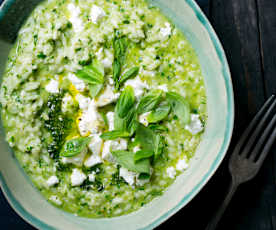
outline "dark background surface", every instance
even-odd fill
[[[208,17],[219,37],[225,50],[232,75],[235,99],[235,124],[234,133],[229,151],[224,161],[215,174],[208,183],[202,190],[188,205],[159,227],[158,230],[169,229],[188,229],[199,230],[204,229],[213,214],[217,209],[223,198],[230,180],[227,168],[227,164],[229,156],[240,134],[263,103],[271,94],[276,93],[276,0],[197,0],[203,10]],[[253,180],[241,186],[234,197],[221,222],[219,229],[226,230],[272,230],[276,229],[276,185],[275,181],[276,169],[276,150],[274,146],[263,167],[257,177]],[[1,193],[0,196],[0,229],[13,229],[27,230],[34,229],[23,221],[11,208]]]

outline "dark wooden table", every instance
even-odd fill
[[[276,0],[197,0],[212,24],[218,35],[224,47],[229,63],[234,87],[236,116],[234,133],[228,154],[216,173],[200,193],[184,208],[157,229],[161,230],[166,229],[187,229],[199,230],[204,229],[212,215],[216,211],[224,196],[228,184],[230,180],[227,168],[227,164],[229,155],[240,134],[263,103],[271,94],[276,93]],[[255,179],[241,186],[237,192],[222,220],[219,229],[226,230],[272,230],[276,229],[276,185],[275,181],[276,171],[276,144],[271,153],[266,160],[263,168]],[[18,217],[7,203],[1,193],[0,202],[0,217],[1,229],[34,229]]]

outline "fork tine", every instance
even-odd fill
[[[256,163],[258,163],[259,165],[263,165],[262,164],[264,160],[268,154],[272,146],[273,145],[276,138],[276,130],[275,128],[272,134],[269,139],[260,155],[260,156]]]
[[[249,159],[251,160],[255,160],[255,159],[257,155],[260,151],[260,150],[263,146],[264,143],[271,131],[271,130],[274,126],[276,122],[276,113],[273,117],[273,118],[266,128],[260,139],[258,141],[254,149],[250,155]]]
[[[241,154],[241,156],[247,156],[249,152],[252,148],[256,139],[260,134],[265,126],[265,124],[268,118],[271,114],[271,113],[274,108],[276,104],[276,100],[275,100],[265,113],[263,117],[261,119],[257,125],[256,129],[253,132],[253,133],[250,138],[243,150]]]
[[[271,103],[275,98],[275,97],[273,94],[266,102],[262,107],[261,109],[255,116],[248,127],[247,128],[242,135],[241,138],[237,144],[233,152],[232,156],[239,153],[241,148],[245,142],[247,138],[253,129],[256,125],[259,120],[264,112]]]

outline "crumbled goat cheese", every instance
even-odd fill
[[[96,173],[93,171],[92,173],[88,175],[88,178],[90,182],[95,182],[96,177]]]
[[[101,125],[101,118],[97,111],[94,100],[92,100],[89,105],[87,110],[84,110],[81,117],[79,118],[79,122],[78,127],[79,125],[79,131],[82,136],[85,136],[90,133],[93,134],[94,134],[98,133],[100,125]]]
[[[125,86],[127,86],[128,85],[133,87],[134,91],[136,97],[139,98],[143,95],[145,89],[147,89],[150,87],[147,84],[142,81],[141,80],[139,77],[134,78],[136,79],[130,79],[125,82]]]
[[[62,100],[62,112],[64,113],[68,111],[69,111],[70,108],[74,103],[72,96],[70,94],[66,93]]]
[[[126,150],[127,148],[127,141],[125,139],[119,138],[116,140],[109,140],[104,142],[104,145],[102,153],[102,158],[107,161],[114,163],[115,163],[115,160],[111,152],[111,151],[122,150]]]
[[[98,164],[102,163],[102,160],[100,156],[96,154],[92,154],[84,163],[85,166],[88,167],[92,167]]]
[[[103,59],[102,62],[103,65],[105,69],[108,69],[112,67],[112,62],[113,64],[112,60],[111,60],[107,57]]]
[[[168,167],[166,171],[168,176],[171,178],[175,178],[176,174],[176,171],[174,167]]]
[[[191,114],[191,119],[190,124],[186,125],[185,128],[187,130],[194,135],[195,135],[203,130],[204,127],[203,126],[198,114]]]
[[[139,122],[146,126],[148,126],[149,123],[148,122],[147,118],[150,113],[151,112],[147,112],[142,114],[139,116]]]
[[[141,150],[139,146],[135,146],[133,149],[134,154],[135,153]]]
[[[54,195],[53,195],[48,199],[58,205],[61,205],[62,203],[58,197]]]
[[[122,177],[129,185],[134,185],[136,176],[136,173],[134,172],[132,172],[128,170],[125,168],[121,167],[120,170],[119,174],[121,178]]]
[[[186,159],[179,159],[176,165],[176,169],[180,171],[183,171],[188,168],[189,164],[188,164]]]
[[[82,184],[86,178],[86,176],[81,170],[74,168],[72,173],[71,176],[71,182],[72,186],[78,186]]]
[[[57,80],[51,79],[49,83],[47,84],[45,88],[46,90],[47,91],[51,93],[59,93],[59,82]]]
[[[63,157],[61,158],[61,162],[64,164],[70,164],[70,163],[75,165],[77,166],[81,166],[83,163],[83,161],[86,155],[87,151],[87,149],[84,150],[84,151],[79,154],[75,156],[69,157]]]
[[[76,100],[77,100],[79,104],[79,108],[82,110],[87,110],[91,101],[92,100],[88,97],[86,97],[81,94],[77,94],[76,96]]]
[[[49,177],[47,181],[47,185],[50,187],[58,183],[59,183],[59,179],[55,176],[50,176],[52,177]]]
[[[170,34],[171,36],[172,28],[171,30],[171,25],[170,24],[166,22],[165,25],[166,26],[160,29],[160,34],[165,38],[167,38]]]
[[[114,129],[114,117],[115,113],[113,112],[108,112],[106,115],[108,122],[109,127],[109,131],[115,130]]]
[[[88,146],[88,147],[92,153],[97,154],[95,155],[99,155],[101,152],[103,141],[100,137],[100,135],[98,134],[94,134],[96,135],[91,135],[92,137],[92,139]]]
[[[101,8],[95,5],[93,5],[90,12],[90,16],[93,23],[96,24],[98,23],[100,19],[102,19],[105,15],[106,17],[106,15],[105,11]]]
[[[164,91],[164,92],[168,92],[168,89],[166,84],[162,84],[164,85],[159,85],[157,88]]]
[[[74,74],[70,73],[69,73],[67,77],[68,77],[68,78],[72,83],[78,91],[83,92],[85,89],[85,85],[84,81],[75,76]]]
[[[107,85],[104,91],[101,93],[96,102],[96,106],[101,107],[109,104],[112,103],[117,100],[120,94],[119,93],[115,93],[112,91],[114,91],[112,87],[108,85]]]
[[[79,16],[81,12],[79,7],[76,7],[74,4],[70,3],[69,5],[68,3],[67,9],[69,10],[70,14],[69,22],[70,21],[72,23],[74,31],[77,33],[81,32],[84,28],[83,23],[80,17]]]

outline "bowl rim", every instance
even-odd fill
[[[224,136],[224,140],[219,152],[207,173],[204,175],[200,181],[179,203],[169,210],[163,215],[145,227],[141,228],[141,230],[149,230],[154,228],[161,224],[178,211],[194,198],[210,179],[214,174],[220,165],[225,156],[229,146],[231,139],[233,130],[234,122],[234,101],[233,90],[230,71],[226,56],[220,41],[209,21],[200,8],[197,3],[193,0],[185,0],[186,2],[193,11],[200,22],[208,34],[215,49],[217,55],[222,65],[222,71],[226,89],[227,101],[227,107],[226,130]],[[28,223],[36,228],[41,229],[54,230],[55,228],[35,217],[24,209],[24,208],[17,199],[13,196],[4,179],[0,171],[0,186],[4,195],[4,196],[16,213]],[[0,8],[0,20],[1,20],[10,7],[16,0],[5,0]]]

